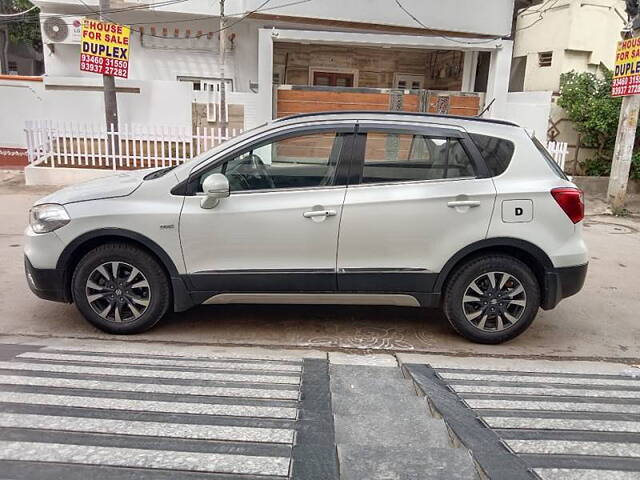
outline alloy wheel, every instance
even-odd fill
[[[144,274],[137,268],[125,262],[111,261],[102,264],[94,269],[89,276],[86,283],[86,298],[93,311],[106,320],[119,323],[130,322],[138,319],[147,310],[151,297],[151,291],[149,283]]]
[[[462,301],[463,312],[466,318],[474,327],[487,332],[498,332],[511,327],[521,319],[526,307],[526,292],[521,282],[514,275],[503,272],[488,272],[479,276],[471,282],[465,291]]]

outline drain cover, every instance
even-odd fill
[[[612,223],[608,223],[593,221],[589,221],[585,223],[584,227],[592,231],[596,231],[608,234],[628,234],[637,233],[637,230],[635,228],[624,225]]]

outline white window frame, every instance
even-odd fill
[[[424,89],[425,81],[425,75],[406,73],[394,73],[393,84],[392,88],[401,88],[397,86],[400,81],[404,80],[407,84],[409,86],[415,81],[419,81],[420,83],[419,89]],[[407,90],[413,89],[409,87],[410,88],[403,88]]]

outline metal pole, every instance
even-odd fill
[[[225,0],[220,0],[220,8],[219,57],[221,77],[220,90],[220,124],[222,131],[222,135],[226,137],[227,131],[226,132],[227,126],[226,118],[227,114],[226,95],[225,68],[226,33],[225,26],[225,18],[224,14]]]
[[[111,125],[112,127],[111,132],[118,132],[119,128],[118,113],[115,82],[115,77],[107,75],[103,75],[104,105],[105,103],[105,118],[107,130],[108,132]],[[119,154],[119,138],[114,138],[115,142],[111,142],[107,141],[109,154]],[[103,11],[108,11],[110,8],[110,0],[100,0],[99,4],[100,10],[100,20],[108,21],[103,16]],[[113,143],[113,150],[111,146]]]

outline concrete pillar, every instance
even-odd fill
[[[273,31],[270,29],[260,29],[258,41],[258,96],[259,96],[256,115],[258,124],[270,121],[273,117],[272,99],[273,91]]]
[[[464,54],[463,73],[462,82],[462,86],[461,88],[463,92],[473,92],[475,87],[475,83],[478,59],[478,51],[465,51]]]
[[[486,117],[495,118],[505,118],[507,113],[507,96],[509,84],[513,46],[513,41],[509,40],[503,40],[501,48],[497,48],[491,52],[490,67],[488,79],[486,100],[485,101],[485,106],[493,101],[492,105],[485,115]]]

